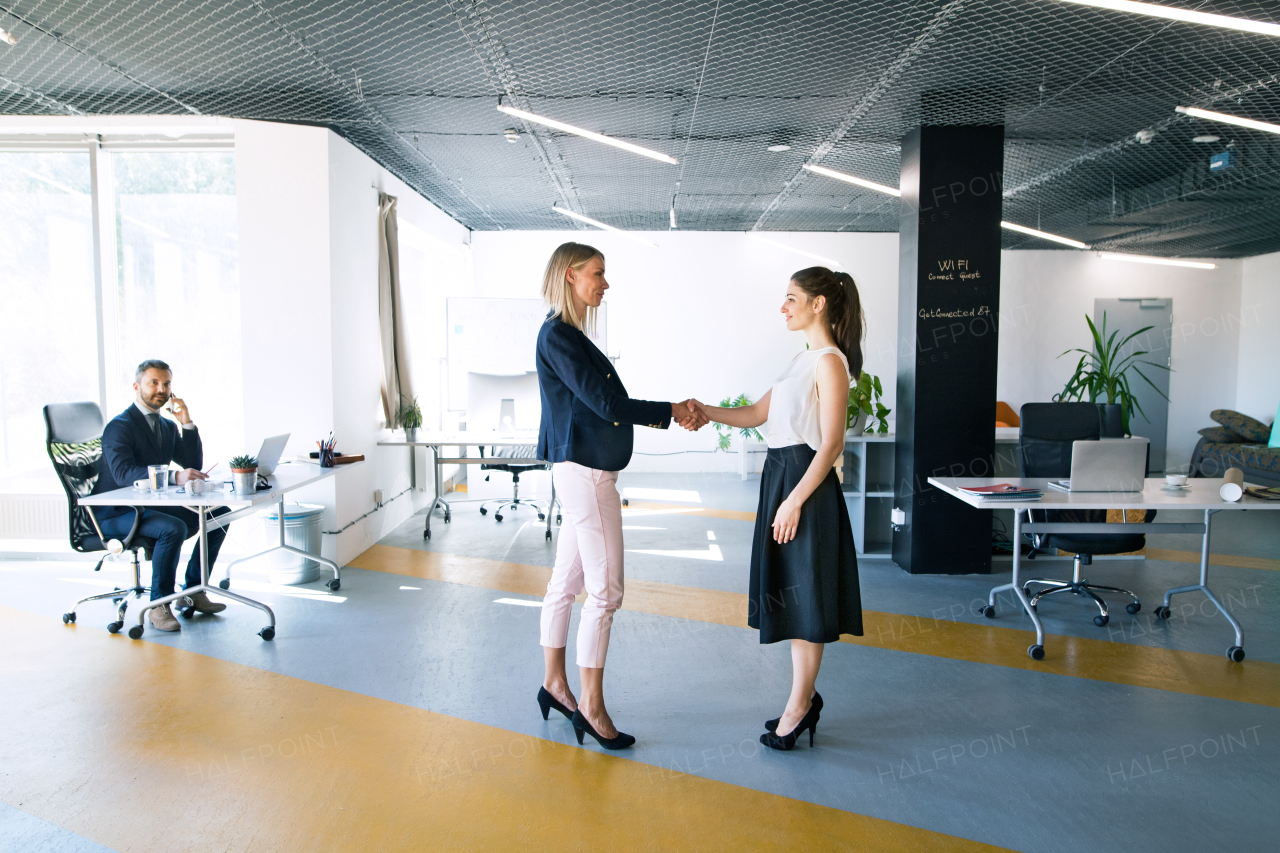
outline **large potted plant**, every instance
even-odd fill
[[[730,448],[732,442],[733,428],[721,423],[713,423],[718,435],[718,449],[726,451]],[[741,394],[736,398],[726,398],[719,403],[719,407],[730,408],[748,406],[753,403],[745,394]],[[738,430],[744,441],[748,438],[753,438],[758,441],[764,442],[764,438],[756,428],[738,428]]]
[[[879,377],[863,372],[857,382],[851,383],[848,399],[846,419],[846,430],[851,436],[864,433],[888,434],[887,415],[892,411],[881,402],[882,392],[882,385]],[[873,416],[876,423],[867,423]]]
[[[1131,388],[1130,373],[1134,373],[1167,400],[1169,399],[1141,370],[1139,365],[1170,371],[1168,366],[1138,359],[1149,351],[1137,350],[1122,356],[1125,345],[1140,335],[1151,330],[1153,326],[1144,327],[1117,341],[1118,330],[1107,336],[1107,320],[1104,312],[1100,330],[1087,314],[1085,318],[1093,338],[1093,350],[1074,348],[1062,353],[1059,358],[1073,352],[1082,354],[1063,391],[1052,398],[1054,402],[1081,401],[1085,399],[1100,406],[1104,423],[1114,422],[1118,413],[1121,435],[1130,435],[1130,421],[1134,411],[1146,417]]]
[[[402,403],[397,415],[397,420],[404,430],[406,441],[415,441],[417,430],[422,426],[423,418],[421,410],[416,397],[402,397]]]

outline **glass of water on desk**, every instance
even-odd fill
[[[148,475],[148,484],[152,493],[161,493],[168,487],[168,475],[169,469],[167,465],[153,465],[147,467]]]

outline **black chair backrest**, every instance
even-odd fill
[[[47,436],[47,451],[68,499],[70,543],[76,551],[91,551],[102,550],[103,546],[87,510],[79,505],[78,499],[92,492],[98,478],[103,453],[101,436],[103,425],[101,411],[96,403],[88,402],[50,404],[44,407]]]
[[[1078,402],[1058,403],[1028,403],[1021,406],[1020,416],[1021,420],[1019,441],[1022,477],[1069,478],[1071,473],[1072,444],[1076,440],[1096,440],[1100,438],[1100,421],[1098,408],[1094,403]]]

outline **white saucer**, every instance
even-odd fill
[[[1161,490],[1169,492],[1184,492],[1190,490],[1190,485],[1172,486],[1167,485],[1160,487]]]

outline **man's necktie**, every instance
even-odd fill
[[[158,445],[161,444],[161,439],[160,416],[156,413],[148,413],[146,416],[149,422]]]

